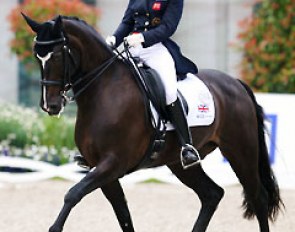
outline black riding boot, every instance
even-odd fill
[[[193,147],[192,142],[191,134],[188,125],[184,110],[182,104],[178,98],[176,101],[169,105],[167,107],[168,116],[171,122],[174,126],[179,139],[180,143],[182,147],[181,152],[181,159],[182,165],[184,169],[189,167],[199,162],[200,162],[200,157],[197,150]]]

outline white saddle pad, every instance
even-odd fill
[[[215,110],[213,98],[209,90],[205,84],[198,78],[192,74],[188,74],[186,79],[178,82],[178,89],[187,101],[188,107],[188,112],[187,119],[189,127],[204,126],[212,124],[214,120],[215,116]],[[174,128],[171,123],[166,123],[167,130],[173,130]],[[154,118],[158,118],[158,115],[152,106],[153,115],[154,113]]]

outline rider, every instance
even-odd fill
[[[177,44],[170,39],[176,30],[182,15],[183,9],[183,0],[130,0],[122,20],[119,26],[113,35],[105,38],[108,45],[117,47],[125,40],[131,48],[130,51],[133,56],[141,58],[146,64],[157,71],[164,85],[166,93],[166,102],[168,115],[170,120],[174,126],[178,135],[180,143],[182,147],[181,152],[181,161],[184,169],[200,161],[200,156],[192,144],[192,140],[182,103],[177,96],[177,75],[185,75],[188,73],[197,73],[198,69],[194,63],[182,55]]]

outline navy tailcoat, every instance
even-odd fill
[[[184,75],[189,72],[194,73],[198,72],[197,66],[189,59],[183,56],[178,45],[172,40],[169,38],[173,35],[177,28],[183,12],[183,0],[129,0],[129,3],[121,22],[114,34],[116,38],[116,46],[118,46],[122,43],[124,38],[130,34],[135,33],[142,33],[144,37],[145,41],[143,45],[144,47],[148,47],[160,42],[162,42],[172,56],[175,62],[177,75]]]

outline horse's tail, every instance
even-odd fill
[[[250,87],[243,82],[239,80],[240,82],[246,90],[248,94],[251,98],[255,107],[256,111],[257,120],[258,126],[258,131],[259,153],[259,173],[261,181],[263,186],[266,190],[268,194],[268,216],[271,221],[275,221],[281,208],[280,205],[284,206],[280,196],[280,192],[276,178],[271,168],[264,134],[265,130],[264,120],[264,116],[263,108],[258,104],[254,95]],[[247,198],[244,199],[243,206],[245,209],[244,218],[251,218],[255,216],[255,213],[253,207],[251,207],[251,203],[247,201]]]

